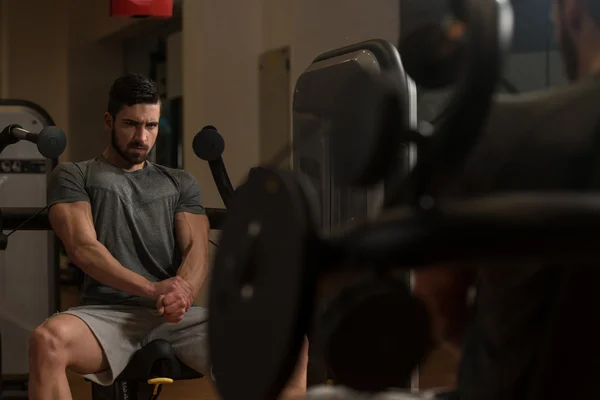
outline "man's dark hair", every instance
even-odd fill
[[[155,84],[149,79],[141,74],[133,73],[129,73],[116,79],[110,89],[108,107],[107,111],[114,117],[125,106],[132,106],[136,104],[157,104],[160,100],[159,92]]]

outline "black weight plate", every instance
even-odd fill
[[[291,173],[256,167],[249,176],[248,181],[237,190],[235,200],[224,225],[215,262],[209,300],[210,321],[209,326],[210,355],[217,388],[224,399],[265,400],[276,399],[289,378],[296,364],[308,325],[313,300],[312,275],[307,266],[307,244],[311,237],[310,216],[302,190]]]
[[[357,390],[373,392],[383,391],[391,387],[408,387],[412,372],[424,358],[433,342],[430,333],[431,329],[428,313],[423,303],[410,294],[406,284],[401,282],[392,282],[377,281],[369,282],[345,289],[331,304],[323,316],[324,322],[322,331],[325,336],[325,357],[336,383],[350,387]]]

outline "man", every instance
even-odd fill
[[[468,159],[462,174],[445,193],[449,196],[467,197],[514,191],[581,191],[597,187],[599,180],[591,175],[598,172],[597,137],[600,133],[600,109],[597,102],[600,97],[600,0],[554,0],[553,15],[556,33],[570,85],[537,93],[531,93],[497,101],[480,141]],[[458,384],[461,399],[523,399],[544,363],[546,338],[554,333],[553,320],[558,308],[557,301],[569,267],[532,261],[526,262],[499,263],[497,267],[490,262],[471,266],[439,266],[415,272],[415,293],[429,306],[437,337],[460,357]],[[572,312],[582,316],[578,323],[588,323],[597,312],[586,313],[582,310],[598,309],[589,296],[590,302],[573,307]],[[577,386],[587,384],[582,377],[576,382],[565,380],[565,369],[583,372],[578,364],[565,366],[562,375],[563,381],[547,382],[548,385]],[[575,352],[574,343],[554,343],[555,347],[565,346],[568,352]],[[470,305],[469,294],[471,286],[476,289],[474,304]],[[583,357],[597,358],[598,354],[579,354]],[[582,334],[587,328],[573,326]]]
[[[207,347],[207,310],[192,304],[208,274],[208,241],[209,223],[202,204],[199,186],[190,173],[161,166],[146,160],[157,139],[161,105],[157,88],[150,80],[138,74],[128,74],[117,79],[111,88],[104,125],[111,141],[101,155],[88,161],[62,164],[55,169],[49,189],[49,217],[53,230],[61,240],[71,261],[86,273],[82,294],[83,305],[51,317],[34,331],[31,337],[29,396],[31,400],[69,400],[71,396],[66,374],[68,368],[101,385],[110,385],[126,366],[133,354],[149,341],[160,338],[170,341],[178,359],[207,377],[211,376]],[[299,361],[297,375],[289,382],[289,391],[304,391],[306,384],[306,356]]]

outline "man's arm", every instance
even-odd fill
[[[177,273],[182,279],[190,284],[192,288],[194,297],[197,296],[208,274],[208,266],[209,222],[207,216],[203,214],[195,214],[187,212],[180,212],[175,215],[175,228],[178,244],[182,253],[182,263]]]
[[[413,292],[416,297],[424,301],[431,315],[435,338],[449,347],[456,355],[460,353],[468,320],[469,302],[469,291],[474,281],[474,274],[471,268],[467,267],[448,265],[431,267],[417,270],[413,273]]]
[[[160,296],[157,301],[157,310],[170,322],[176,323],[182,320],[184,313],[191,307],[201,288],[208,273],[208,247],[209,223],[202,202],[199,185],[192,175],[182,171],[180,183],[180,195],[175,211],[175,221],[174,226],[177,242],[182,254],[182,263],[179,267],[175,278],[180,279],[182,283],[178,289]]]
[[[54,204],[49,211],[49,219],[53,230],[60,239],[64,245],[68,258],[88,275],[100,282],[115,289],[135,295],[150,298],[155,298],[154,285],[145,278],[121,265],[102,244],[98,241],[93,223],[90,203],[86,201],[78,201],[74,202]]]

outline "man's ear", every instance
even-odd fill
[[[113,128],[114,121],[112,116],[109,112],[105,112],[104,117],[104,126],[106,131],[111,132]]]

